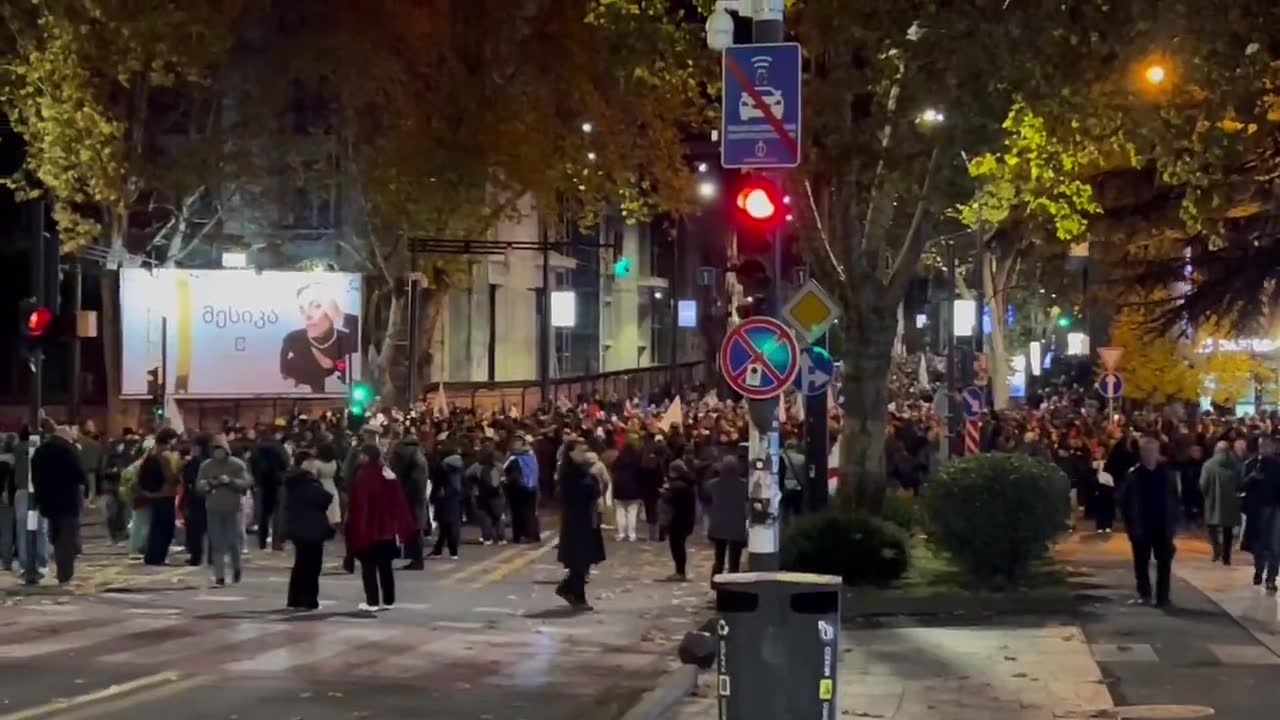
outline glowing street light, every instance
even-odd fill
[[[593,151],[587,152],[587,159],[592,162],[596,161],[598,155]]]
[[[1162,64],[1156,63],[1147,66],[1143,72],[1143,77],[1148,84],[1154,86],[1160,86],[1167,80],[1167,70]]]
[[[945,114],[935,108],[927,108],[917,115],[917,122],[922,125],[929,126],[935,126],[945,122]]]
[[[709,180],[703,180],[697,184],[697,194],[700,199],[705,200],[711,200],[718,196],[719,188],[716,182]]]
[[[593,124],[590,122],[585,122],[581,124],[581,129],[584,134],[590,134],[593,132],[594,128]]]
[[[708,163],[704,162],[700,162],[697,166],[697,173],[705,173],[709,171],[709,167]]]

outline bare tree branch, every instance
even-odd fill
[[[935,173],[936,162],[940,151],[936,145],[930,155],[921,187],[916,209],[902,246],[894,262],[887,284],[889,290],[888,297],[897,298],[904,292],[907,284],[917,271],[917,264],[928,238],[920,229],[925,212],[926,202],[929,197]]]

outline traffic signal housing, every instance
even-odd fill
[[[42,305],[35,298],[28,298],[20,301],[19,312],[19,335],[21,339],[22,351],[28,361],[34,363],[35,359],[42,353],[44,340],[50,336],[54,319],[54,315],[50,309]]]
[[[146,374],[147,386],[147,393],[153,405],[153,412],[157,421],[163,420],[165,413],[165,385],[162,368],[158,365],[148,370]]]
[[[357,431],[362,427],[367,418],[369,407],[374,398],[372,387],[366,383],[358,382],[350,386],[348,409],[348,424],[350,430]]]
[[[775,242],[773,236],[786,220],[789,212],[788,199],[776,182],[762,175],[745,175],[732,195],[730,211],[733,224],[737,232],[739,251],[747,254],[767,252]]]

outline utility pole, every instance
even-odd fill
[[[407,348],[408,360],[407,391],[408,407],[413,408],[419,398],[418,391],[418,357],[420,353],[420,287],[416,265],[409,274],[407,284],[407,301],[408,327]]]
[[[41,581],[37,565],[38,537],[40,529],[39,511],[35,509],[34,472],[31,461],[40,441],[43,395],[43,348],[37,343],[28,361],[32,372],[29,391],[29,434],[27,452],[27,508],[24,527],[27,551],[24,566],[24,585],[36,585]],[[32,215],[31,252],[32,294],[42,306],[49,307],[49,295],[47,263],[51,260],[56,264],[57,260],[56,253],[52,259],[46,257],[48,248],[44,236],[44,200],[38,200],[31,203]],[[56,285],[51,291],[56,295]]]
[[[79,325],[79,317],[82,310],[82,293],[83,285],[82,270],[78,260],[72,260],[72,282],[71,313],[76,321],[76,330],[71,337],[70,346],[69,381],[70,403],[70,421],[77,425],[81,425],[81,382],[82,368],[81,343]]]

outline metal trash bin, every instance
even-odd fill
[[[841,581],[840,577],[786,572],[718,574],[712,582],[716,586],[717,688],[720,720],[837,720],[836,674],[839,652]]]

